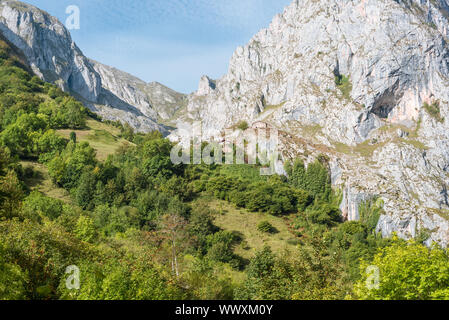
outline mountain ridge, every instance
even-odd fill
[[[138,131],[146,132],[156,130],[168,135],[168,127],[159,123],[157,118],[161,115],[168,119],[172,109],[176,109],[178,102],[182,107],[183,95],[165,87],[160,87],[153,92],[150,85],[143,90],[126,82],[116,81],[112,84],[108,82],[112,78],[104,77],[106,73],[112,71],[110,67],[96,63],[84,56],[72,39],[69,32],[59,20],[37,7],[16,0],[5,0],[0,3],[0,30],[4,36],[24,53],[33,72],[44,80],[56,84],[66,91],[73,93],[91,109],[109,120],[116,120],[129,123]],[[114,69],[116,74],[120,74],[122,78],[130,78],[121,71]],[[158,105],[160,101],[165,101],[168,97],[172,99],[171,104],[167,103]],[[155,106],[149,102],[148,95],[152,96]],[[138,99],[134,99],[129,95],[131,90]],[[132,82],[136,83],[142,80],[134,77]],[[166,105],[168,110],[164,113]]]
[[[448,118],[449,114],[449,28],[448,1],[400,0],[333,1],[331,5],[326,1],[301,2],[295,0],[280,14],[275,16],[269,27],[260,31],[244,47],[238,47],[230,61],[228,74],[214,82],[204,76],[200,81],[199,90],[188,97],[188,111],[180,125],[202,120],[204,138],[219,139],[223,130],[243,120],[251,124],[263,121],[288,133],[292,138],[281,138],[283,161],[300,156],[310,162],[322,152],[329,156],[334,185],[343,191],[342,213],[350,220],[358,220],[360,216],[359,207],[365,199],[380,197],[384,201],[387,214],[382,216],[377,229],[386,237],[395,232],[403,238],[413,237],[422,232],[429,232],[428,244],[434,241],[444,245],[449,244],[449,225],[446,219],[448,210],[449,152]],[[174,132],[170,137],[175,140],[180,137]]]
[[[379,219],[377,230],[387,237],[396,232],[402,239],[428,233],[427,243],[437,242],[445,246],[449,245],[449,122],[449,28],[449,6],[447,0],[392,0],[334,1],[331,5],[323,0],[309,2],[293,1],[282,13],[275,16],[269,27],[260,31],[244,46],[237,48],[230,61],[228,73],[219,80],[201,77],[198,91],[186,96],[156,83],[147,83],[129,74],[86,58],[73,42],[67,30],[57,19],[35,8],[16,1],[7,0],[0,4],[0,30],[7,39],[23,51],[34,71],[46,81],[57,83],[64,89],[72,92],[89,107],[106,119],[127,122],[139,131],[158,130],[168,135],[175,121],[182,127],[194,121],[202,120],[205,139],[220,139],[224,129],[233,127],[240,121],[246,121],[251,125],[261,121],[282,130],[280,150],[283,161],[299,157],[309,163],[321,154],[328,155],[333,185],[344,193],[341,210],[347,220],[360,220],[360,207],[367,200],[381,198],[386,214]],[[172,132],[170,138],[179,139],[179,132]]]

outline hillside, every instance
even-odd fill
[[[89,59],[82,52],[73,41],[69,32],[60,21],[46,12],[23,2],[12,0],[6,0],[0,2],[0,30],[4,37],[20,49],[28,64],[36,75],[43,80],[58,85],[61,89],[74,95],[93,111],[101,115],[104,119],[128,123],[140,132],[147,132],[157,129],[166,135],[170,128],[162,124],[170,121],[173,115],[177,110],[185,107],[185,96],[159,84],[145,82],[124,72]]]
[[[280,101],[269,95],[256,101],[260,113],[227,120],[239,98],[227,104],[229,84],[235,87],[233,72],[239,72],[239,90],[252,91],[261,82],[276,76],[278,89],[283,87],[282,71],[256,78],[260,70],[253,66],[254,57],[278,56],[277,51],[289,50],[294,41],[280,42],[274,35],[305,36],[295,28],[295,23],[316,25],[310,15],[325,19],[340,17],[337,27],[349,22],[343,19],[353,8],[385,9],[386,17],[396,13],[407,28],[420,15],[404,15],[407,2],[382,0],[365,2],[339,1],[329,8],[322,0],[304,3],[295,0],[282,16],[276,17],[271,27],[259,34],[260,41],[236,52],[229,76],[216,82],[204,77],[199,91],[189,97],[189,107],[203,114],[205,119],[222,118],[216,125],[233,127],[237,134],[261,117],[279,128],[283,158],[282,174],[260,175],[261,164],[175,164],[170,157],[175,144],[157,130],[146,133],[135,131],[132,126],[100,117],[85,106],[86,99],[94,97],[104,77],[92,71],[94,67],[74,45],[68,49],[69,35],[57,20],[36,8],[10,0],[0,2],[0,28],[6,39],[0,39],[0,300],[243,300],[436,300],[449,299],[449,250],[445,248],[447,211],[444,204],[431,206],[435,196],[432,181],[445,185],[445,168],[431,163],[437,151],[433,134],[445,127],[446,104],[428,103],[419,111],[422,117],[413,128],[396,122],[379,109],[379,96],[375,96],[376,105],[364,105],[382,125],[368,132],[379,134],[377,140],[351,141],[351,136],[331,135],[339,140],[333,144],[326,140],[326,123],[313,121],[307,125],[297,119],[292,122],[303,134],[294,134],[280,119],[297,105],[293,98]],[[351,76],[320,74],[314,75],[326,85],[335,85],[337,92],[336,117],[349,117],[335,130],[341,134],[351,122],[354,110],[362,107],[350,99],[361,82],[352,82],[357,76],[348,72]],[[114,69],[96,64],[113,81],[138,83],[149,96],[153,89],[167,99],[167,115],[159,114],[161,119],[188,115],[176,106],[185,99],[159,84],[144,85],[131,76]],[[34,42],[36,33],[53,36],[62,41],[59,52],[70,64],[74,55],[80,69],[58,69],[61,73],[42,74],[42,64],[55,42],[37,42],[25,52],[20,46],[24,38]],[[429,181],[429,198],[423,206],[425,191],[415,190],[416,180]],[[50,74],[72,86],[65,91],[45,78]],[[406,174],[401,185],[414,198],[402,203],[404,192],[394,181]],[[428,38],[442,32],[436,22],[434,32],[416,33]],[[440,71],[433,80],[445,80],[444,65],[439,64]],[[219,99],[224,103],[216,113],[210,103]],[[446,44],[430,48],[425,52],[446,51]],[[440,7],[430,6],[442,15],[445,1],[439,1]],[[317,111],[313,96],[309,96],[311,113]],[[130,91],[120,93],[137,99],[143,97]],[[287,57],[279,56],[280,64],[292,62]],[[331,108],[320,104],[321,112],[332,112]],[[237,145],[232,145],[233,156],[241,151]],[[201,151],[206,153],[210,144],[204,142]],[[249,61],[241,56],[250,49]],[[428,172],[415,171],[423,166],[428,168]],[[441,133],[441,143],[445,144],[445,134]],[[345,185],[337,184],[346,176]],[[408,213],[396,219],[396,213]],[[304,77],[304,72],[290,75]],[[265,40],[277,48],[273,51]],[[363,10],[355,11],[365,18]],[[314,94],[321,88],[313,86]],[[23,36],[21,41],[12,34]],[[382,181],[368,179],[375,176]]]
[[[300,189],[280,177],[265,178],[258,175],[258,168],[243,166],[220,167],[203,165],[191,166],[174,166],[169,159],[172,145],[158,133],[135,134],[128,127],[96,121],[82,104],[56,87],[41,81],[19,65],[12,49],[4,42],[0,63],[0,92],[2,127],[0,133],[0,252],[0,278],[8,280],[0,282],[0,298],[5,299],[190,299],[229,299],[241,296],[274,298],[278,297],[291,298],[296,290],[270,294],[262,287],[253,289],[247,281],[253,276],[251,271],[260,255],[268,255],[273,262],[283,258],[286,251],[295,252],[299,243],[309,247],[314,236],[308,234],[298,212],[308,215],[315,231],[326,232],[327,228],[341,228],[342,223],[329,188],[326,170],[323,164],[316,163],[317,174],[309,171],[310,191]],[[339,297],[350,285],[351,279],[340,285],[331,277],[324,283],[306,280],[303,285],[317,288],[332,287],[331,292],[306,290],[306,294],[316,298]],[[66,266],[76,264],[85,276],[80,290],[74,295],[65,287],[64,272]],[[383,241],[367,231],[362,237],[373,237],[373,244],[362,245],[374,248]],[[295,265],[298,261],[280,260],[279,263]],[[357,259],[346,265],[351,269],[357,265]],[[340,269],[331,267],[336,276]],[[352,279],[357,279],[357,272],[353,271]],[[125,142],[123,135],[132,142]]]
[[[429,232],[428,245],[435,241],[445,246],[449,243],[449,225],[445,212],[449,209],[448,188],[449,146],[448,125],[449,103],[449,30],[449,8],[447,0],[425,1],[417,0],[333,1],[331,5],[324,1],[294,1],[280,14],[275,16],[269,27],[260,31],[244,46],[237,48],[230,61],[228,74],[215,81],[204,76],[200,81],[198,91],[188,97],[187,113],[179,124],[181,129],[193,121],[201,121],[205,137],[218,139],[226,128],[230,128],[244,120],[251,126],[261,121],[284,132],[280,142],[283,162],[299,157],[309,163],[322,153],[329,157],[334,187],[344,190],[344,200],[341,207],[344,216],[351,220],[359,220],[358,207],[363,200],[381,196],[385,205],[385,214],[381,217],[377,230],[387,237],[395,233],[408,240],[421,232]],[[170,136],[173,141],[183,137],[181,131]]]

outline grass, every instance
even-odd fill
[[[449,210],[445,209],[441,209],[427,208],[429,211],[433,213],[438,215],[448,221],[449,221]]]
[[[354,151],[364,157],[372,157],[372,156],[374,153],[374,151],[381,147],[382,147],[387,143],[378,143],[372,144],[370,140],[367,140],[362,143],[358,144],[354,149]]]
[[[422,150],[427,150],[430,148],[423,143],[417,140],[413,139],[409,139],[399,138],[399,141],[403,142],[403,143],[411,145],[416,148]]]
[[[349,155],[356,153],[366,158],[372,157],[373,153],[379,148],[383,147],[390,142],[398,144],[402,143],[410,145],[417,149],[422,150],[427,150],[430,148],[422,142],[418,140],[419,134],[418,134],[421,123],[421,120],[418,120],[417,125],[415,129],[411,129],[405,126],[397,124],[393,124],[385,125],[378,129],[378,130],[384,134],[388,134],[389,138],[382,142],[375,142],[375,143],[371,140],[367,140],[353,147],[339,142],[333,142],[335,149],[337,152]],[[402,138],[397,136],[396,131],[400,129],[408,134],[407,138]]]
[[[224,165],[220,167],[220,173],[224,175],[229,176],[238,177],[244,179],[248,179],[255,182],[258,181],[266,181],[266,176],[261,176],[260,173],[260,168],[254,165],[255,166],[243,164],[235,164],[233,165]]]
[[[441,116],[440,105],[439,101],[436,101],[431,104],[425,103],[424,103],[423,107],[432,118],[441,123],[445,122],[444,121],[444,118]]]
[[[227,231],[233,232],[241,236],[242,241],[235,249],[235,254],[245,259],[249,259],[254,257],[255,252],[262,249],[267,244],[275,253],[281,253],[286,249],[293,252],[297,247],[293,244],[296,240],[295,234],[291,233],[288,225],[289,221],[289,217],[276,217],[268,214],[260,213],[252,213],[242,209],[238,209],[228,202],[216,200],[211,200],[208,205],[219,212],[216,217],[214,223],[220,228]],[[270,223],[276,231],[271,234],[262,232],[258,230],[257,226],[264,221]]]
[[[46,166],[35,162],[25,161],[20,162],[24,168],[28,167],[32,168],[34,172],[34,176],[25,180],[26,185],[32,190],[38,191],[49,197],[53,198],[58,199],[66,203],[70,203],[71,199],[70,195],[66,190],[55,185],[52,181],[48,173]]]
[[[120,134],[120,129],[110,125],[91,119],[87,121],[87,129],[81,130],[57,130],[58,133],[65,138],[69,139],[71,131],[74,131],[77,136],[77,141],[82,142],[87,141],[97,152],[97,158],[101,161],[106,160],[109,155],[114,154],[121,145],[131,143],[126,140],[117,136]]]
[[[246,122],[248,121],[242,121],[238,122],[236,126],[237,128],[238,129],[242,131],[244,131],[248,129],[249,127],[248,123]]]
[[[263,112],[261,113],[262,115],[267,113],[273,110],[273,111],[283,107],[285,105],[286,101],[283,102],[277,105],[270,105],[266,106]]]
[[[353,152],[353,148],[350,146],[346,144],[340,142],[336,142],[335,144],[335,148],[337,152],[345,154],[352,154]]]
[[[314,137],[322,133],[322,131],[323,127],[321,125],[317,124],[313,125],[307,125],[301,126],[301,131],[304,136],[309,137]]]
[[[351,100],[351,94],[353,86],[349,78],[344,75],[340,75],[335,77],[335,82],[337,86],[337,88],[341,91],[343,98],[344,98],[349,101]]]

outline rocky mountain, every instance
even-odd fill
[[[85,103],[88,107],[102,115],[107,120],[118,120],[129,123],[139,131],[145,131],[158,130],[164,133],[168,133],[168,128],[160,122],[168,123],[175,113],[185,106],[185,96],[157,83],[147,83],[123,72],[88,59],[75,44],[66,28],[58,19],[35,7],[18,1],[2,0],[0,4],[0,31],[6,39],[22,51],[28,63],[36,75],[46,81],[58,84],[64,90],[72,93]]]
[[[436,241],[444,245],[449,244],[449,201],[448,197],[449,169],[449,3],[445,0],[324,0],[304,1],[296,0],[281,13],[275,17],[269,27],[256,34],[246,46],[237,48],[230,62],[228,73],[221,79],[214,81],[205,76],[200,81],[199,90],[188,97],[187,113],[182,119],[184,123],[201,120],[206,138],[218,137],[223,129],[232,127],[242,119],[251,124],[264,122],[281,130],[283,160],[299,156],[309,160],[321,153],[329,156],[333,183],[343,191],[344,197],[341,208],[345,216],[352,221],[359,218],[359,205],[364,200],[375,197],[383,198],[386,213],[379,221],[378,230],[387,236],[396,231],[399,236],[406,238],[429,233],[428,242]]]
[[[68,31],[57,19],[34,7],[17,1],[3,0],[0,4],[0,34],[17,47],[33,71],[44,80],[55,83],[75,95],[93,110],[107,119],[127,122],[140,131],[159,130],[167,134],[174,123],[185,129],[193,121],[202,121],[205,138],[219,138],[225,128],[235,128],[237,123],[245,120],[254,127],[264,124],[279,129],[282,161],[302,156],[308,163],[321,154],[328,155],[333,184],[343,192],[342,211],[347,220],[360,219],[359,205],[364,201],[375,198],[383,199],[385,212],[378,223],[378,231],[387,236],[394,232],[405,238],[428,234],[428,244],[435,240],[446,247],[449,243],[449,119],[449,6],[447,0],[332,0],[294,1],[280,14],[275,17],[269,27],[256,34],[246,46],[237,48],[229,64],[229,71],[222,79],[214,80],[206,76],[201,78],[198,91],[187,97],[157,83],[147,83],[126,73],[86,58],[73,41]],[[170,134],[172,139],[179,137],[181,131]]]

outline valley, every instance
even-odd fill
[[[244,46],[237,47],[230,61],[228,73],[218,80],[203,76],[196,91],[185,96],[157,82],[146,83],[133,75],[85,57],[64,24],[43,10],[20,1],[0,0],[0,300],[449,300],[449,195],[449,90],[449,6],[447,0],[424,1],[416,0],[323,1],[294,1]],[[190,136],[192,123],[201,123],[201,151],[211,157],[211,146],[225,143],[225,131],[243,143],[229,145],[228,153],[244,154],[249,144],[247,132],[277,132],[279,140],[272,175],[261,175],[262,162],[217,164],[200,161],[196,164],[175,163],[171,154],[178,142]],[[68,286],[67,266],[79,271],[79,287]],[[376,286],[366,285],[376,275]],[[254,144],[259,153],[265,146]]]

